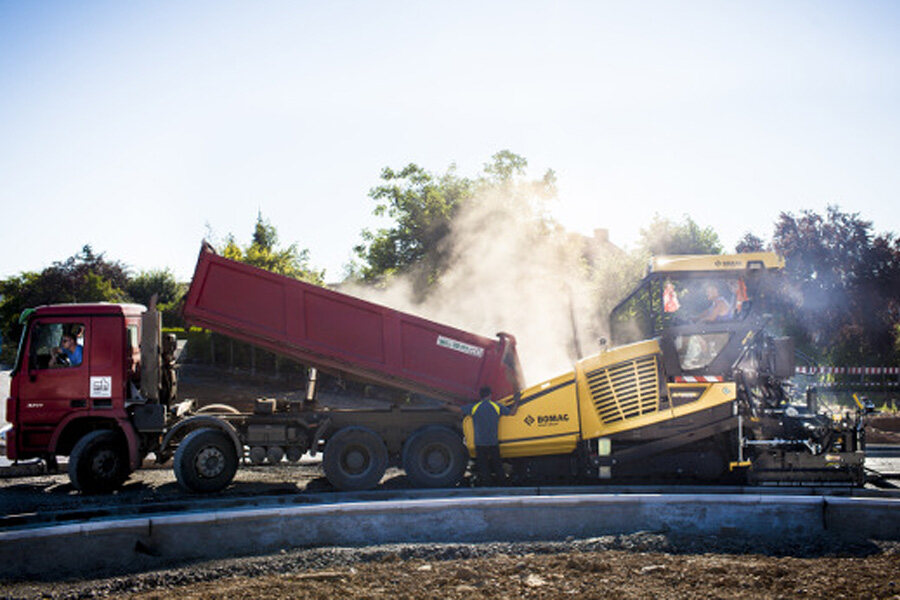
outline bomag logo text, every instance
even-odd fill
[[[569,422],[569,414],[553,414],[549,415],[537,415],[537,422],[538,426],[550,426],[562,423]]]

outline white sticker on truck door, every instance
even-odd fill
[[[90,379],[90,398],[111,398],[112,394],[111,376],[92,376]]]
[[[437,345],[446,348],[472,356],[480,358],[483,356],[484,352],[483,348],[465,343],[464,342],[443,336],[438,336]]]

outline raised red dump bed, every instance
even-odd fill
[[[393,386],[460,404],[475,399],[481,386],[489,385],[497,398],[512,394],[522,383],[514,336],[500,333],[497,339],[490,339],[328,289],[276,274],[217,255],[209,245],[204,243],[184,306],[184,316],[190,323],[245,341],[326,371],[340,371],[357,379]]]

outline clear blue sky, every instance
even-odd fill
[[[528,158],[534,177],[551,167],[558,172],[560,195],[554,214],[569,228],[589,234],[596,227],[610,228],[612,241],[628,246],[655,213],[678,220],[685,213],[718,231],[729,249],[746,230],[768,238],[779,212],[837,204],[874,222],[876,230],[900,232],[900,4],[893,2],[305,2],[0,2],[0,278],[71,256],[86,242],[137,270],[166,267],[187,280],[208,224],[221,238],[230,231],[246,242],[259,209],[277,226],[282,240],[309,248],[313,263],[338,279],[362,228],[373,223],[367,190],[377,183],[380,168],[414,162],[439,172],[455,161],[463,174],[474,174],[495,151],[509,149]]]

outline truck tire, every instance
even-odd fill
[[[384,441],[374,432],[364,427],[349,427],[340,430],[328,440],[324,451],[323,466],[327,478],[332,485],[341,490],[364,490],[374,488],[384,475],[388,462],[388,454]]]
[[[127,449],[121,436],[110,430],[96,430],[87,434],[76,443],[69,457],[68,472],[71,483],[77,489],[85,493],[100,493],[114,491],[126,480],[130,473]]]
[[[447,428],[438,426],[429,426],[416,431],[403,445],[402,462],[409,480],[414,487],[430,488],[453,487],[463,478],[468,465],[469,456],[460,435]]]
[[[202,428],[189,433],[178,446],[174,459],[174,470],[177,481],[184,489],[193,492],[215,492],[223,489],[232,481],[238,466],[238,459],[234,444],[227,434],[219,430],[210,428]]]

